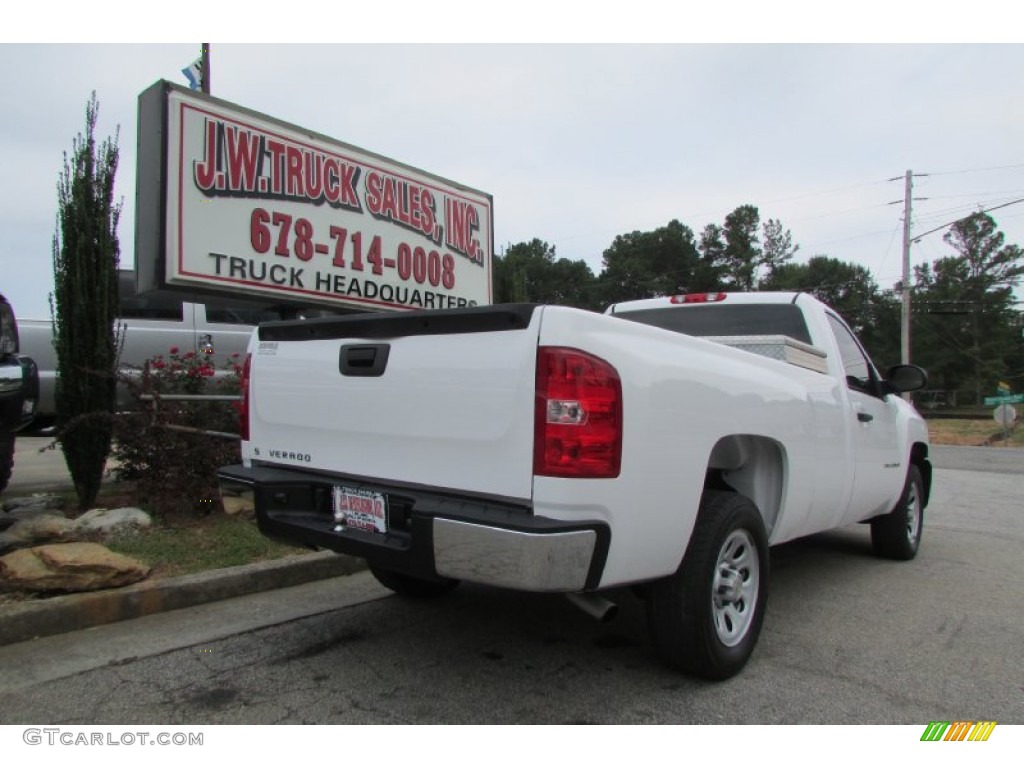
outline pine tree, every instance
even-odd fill
[[[58,205],[57,228],[53,241],[54,294],[50,297],[57,365],[55,396],[59,439],[81,508],[90,507],[99,491],[104,467],[111,448],[112,418],[116,395],[117,340],[114,325],[118,309],[118,284],[119,244],[116,231],[122,205],[113,201],[114,182],[118,161],[117,133],[98,146],[94,137],[99,105],[94,91],[86,107],[86,132],[74,139],[72,158],[65,153],[63,171],[58,180]]]

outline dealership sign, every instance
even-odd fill
[[[136,236],[136,265],[140,290],[179,288],[197,292],[265,297],[291,304],[315,304],[362,310],[438,309],[488,304],[492,301],[493,207],[490,195],[209,96],[160,81],[140,95]]]

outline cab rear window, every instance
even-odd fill
[[[701,337],[714,336],[783,335],[810,344],[811,338],[802,313],[799,308],[791,304],[732,304],[714,303],[638,310],[616,313],[617,317],[688,335]]]

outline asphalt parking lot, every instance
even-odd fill
[[[417,603],[393,597],[364,572],[217,601],[122,622],[0,647],[0,667],[12,671],[0,680],[0,722],[429,723],[724,723],[925,724],[933,720],[993,720],[1003,725],[1024,723],[1024,623],[1017,587],[1024,577],[1021,490],[1024,454],[996,449],[935,449],[935,484],[920,555],[910,564],[873,558],[865,526],[853,526],[773,548],[770,604],[761,641],[748,667],[734,679],[713,686],[666,670],[650,652],[641,603],[626,589],[611,595],[622,607],[617,620],[599,624],[556,595],[528,595],[468,585],[437,602]]]

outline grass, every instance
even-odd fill
[[[986,419],[929,419],[927,423],[931,442],[937,445],[975,446],[990,445],[994,447],[1004,447],[1004,442],[1001,427],[993,418]],[[1008,447],[1024,448],[1024,430],[1017,428],[1009,436]]]
[[[287,546],[262,536],[252,518],[242,514],[230,516],[219,511],[204,515],[182,516],[171,519],[154,518],[152,527],[106,538],[96,537],[96,541],[112,551],[134,558],[152,568],[150,578],[168,578],[275,559],[291,555],[309,553],[309,549]],[[112,482],[103,486],[93,507],[110,509],[131,506],[145,510],[145,505],[137,503],[132,483]],[[45,598],[47,594],[0,590],[0,606]],[[77,516],[77,500],[73,491],[61,493],[63,510],[69,516]]]
[[[204,519],[180,522],[173,525],[155,523],[151,529],[118,536],[107,542],[106,546],[113,551],[132,557],[153,567],[152,577],[170,577],[269,560],[310,551],[281,544],[263,537],[252,520],[216,515]]]
[[[118,535],[101,542],[111,550],[134,558],[153,568],[151,577],[170,577],[241,565],[309,552],[308,549],[287,546],[263,537],[251,516],[241,515],[228,516],[219,510],[208,514],[183,515],[162,518],[154,515],[152,527]],[[113,508],[135,506],[147,511],[145,504],[138,504],[132,483],[116,482],[104,485],[93,507]],[[75,515],[76,501],[73,491],[64,496],[65,512]]]

